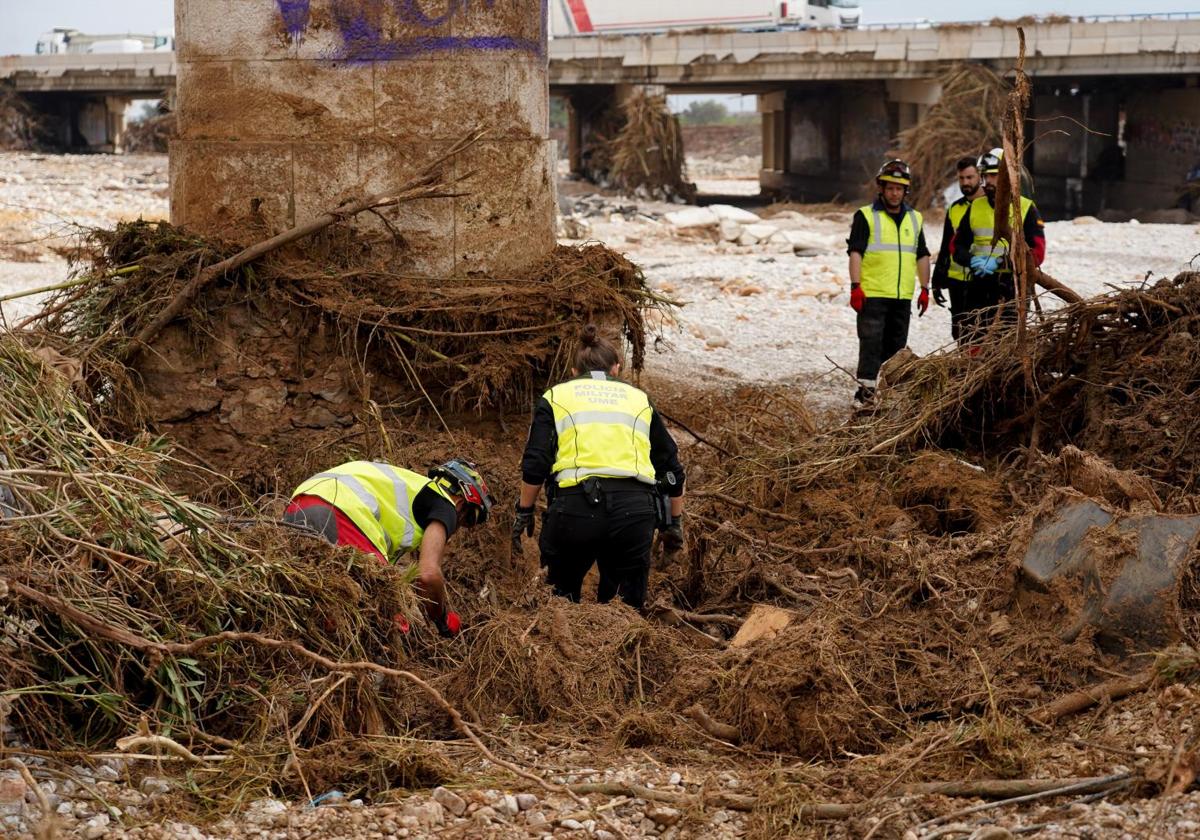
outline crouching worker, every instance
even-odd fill
[[[427,477],[412,471],[377,462],[352,461],[309,478],[295,489],[283,521],[309,528],[336,545],[348,545],[378,557],[381,562],[398,559],[410,550],[419,551],[418,574],[414,587],[426,615],[444,637],[457,635],[462,625],[458,615],[448,609],[442,565],[446,543],[460,525],[467,528],[484,523],[494,502],[482,477],[471,462],[455,459],[432,469]]]
[[[618,379],[622,361],[614,343],[598,335],[593,324],[582,332],[571,379],[549,389],[536,403],[522,465],[522,481],[512,534],[514,551],[520,551],[522,534],[533,536],[535,502],[544,483],[549,497],[539,542],[541,563],[556,594],[579,602],[583,580],[594,563],[599,563],[598,601],[607,602],[617,595],[639,611],[645,603],[655,527],[661,528],[663,548],[670,553],[681,549],[684,475],[675,443],[645,392]]]

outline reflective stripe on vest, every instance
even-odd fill
[[[552,408],[558,439],[558,449],[552,471],[559,487],[571,487],[590,477],[633,478],[650,485],[655,483],[654,469],[650,460],[650,422],[653,410],[644,392],[619,380],[609,379],[602,373],[593,372],[589,377],[570,380],[548,390],[544,396]]]
[[[294,491],[293,496],[310,495],[320,498],[341,510],[384,555],[390,557],[398,551],[405,551],[421,546],[424,530],[416,522],[412,507],[418,493],[428,486],[448,501],[450,497],[445,488],[418,473],[377,462],[354,461],[328,470],[305,481]]]
[[[947,213],[951,227],[951,242],[948,246],[950,255],[949,266],[947,275],[950,279],[962,281],[969,280],[972,276],[966,268],[953,260],[953,238],[963,218],[969,209],[971,202],[960,199],[951,205]]]
[[[970,208],[970,224],[973,236],[971,250],[972,256],[998,256],[1005,262],[999,273],[1011,273],[1011,268],[1007,263],[1009,244],[1007,240],[1001,239],[993,244],[995,213],[994,209],[985,196],[972,201]],[[1022,196],[1020,200],[1021,214],[1021,224],[1023,224],[1033,204],[1031,200]]]
[[[861,285],[864,295],[871,297],[885,297],[911,300],[916,284],[917,250],[923,223],[923,216],[912,208],[907,209],[900,225],[896,225],[890,216],[872,205],[859,208],[867,222],[869,230],[868,244],[863,254],[861,273]]]

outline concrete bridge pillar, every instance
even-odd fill
[[[936,81],[908,80],[897,82],[872,81],[812,84],[760,96],[759,109],[763,114],[764,162],[759,181],[764,192],[791,197],[800,201],[857,200],[862,198],[898,131],[916,123],[940,97],[940,86]]]
[[[457,274],[512,274],[539,260],[554,247],[554,145],[548,136],[547,31],[542,0],[510,0],[504,3],[435,2],[380,3],[374,0],[177,0],[178,132],[171,154],[171,220],[199,231],[244,241],[309,220],[349,197],[392,191],[470,131],[482,128],[487,136],[451,163],[456,173],[476,173],[460,187],[468,196],[408,203],[388,213],[406,243],[393,268],[433,278]],[[354,221],[362,232],[391,240],[384,223],[366,213]]]

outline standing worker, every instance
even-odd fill
[[[473,463],[455,459],[430,470],[428,476],[380,462],[353,461],[315,475],[296,487],[283,521],[315,531],[334,544],[351,546],[387,562],[412,550],[419,551],[418,572],[414,588],[427,617],[443,636],[456,636],[462,627],[458,614],[448,609],[442,565],[446,544],[459,525],[470,528],[486,521],[493,502],[486,485]]]
[[[1003,239],[993,242],[995,223],[995,199],[1003,150],[995,148],[979,157],[978,168],[984,179],[984,195],[974,200],[960,222],[955,234],[953,259],[968,266],[971,277],[967,284],[971,312],[964,321],[962,328],[968,342],[985,328],[986,313],[1015,300],[1016,293],[1012,262],[1009,257],[1010,242]],[[1034,203],[1024,196],[1020,197],[1020,211],[1024,237],[1035,265],[1040,266],[1044,260],[1046,248],[1044,223]],[[1000,316],[1007,321],[1016,313],[1007,305]]]
[[[533,536],[535,504],[542,485],[547,486],[548,502],[539,541],[542,564],[557,595],[579,602],[583,580],[594,563],[599,565],[598,601],[607,602],[617,594],[630,606],[642,610],[646,598],[653,536],[657,525],[662,531],[661,541],[668,554],[683,548],[682,512],[685,476],[675,443],[645,392],[618,379],[622,361],[616,346],[589,324],[582,333],[570,379],[549,389],[536,403],[522,464],[522,481],[512,534],[514,551],[521,551],[521,534]]]
[[[932,276],[933,297],[938,306],[946,306],[945,291],[949,294],[952,338],[956,341],[960,340],[962,323],[968,316],[968,299],[969,289],[965,287],[970,278],[967,265],[956,262],[953,258],[953,245],[957,228],[968,210],[972,201],[984,195],[977,159],[965,156],[956,163],[958,181],[962,196],[951,204],[947,209],[942,239]]]
[[[851,285],[850,305],[856,312],[859,343],[856,402],[866,404],[873,400],[879,371],[883,364],[907,344],[913,293],[919,276],[921,290],[918,300],[919,315],[924,315],[929,305],[930,255],[925,242],[922,215],[905,202],[911,183],[910,167],[902,161],[893,159],[885,163],[877,173],[878,196],[873,204],[862,207],[855,213],[847,242]]]

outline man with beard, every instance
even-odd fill
[[[946,293],[948,293],[951,318],[951,334],[956,342],[961,340],[961,324],[968,315],[966,285],[971,280],[967,265],[956,262],[953,258],[953,245],[957,228],[966,214],[973,200],[984,195],[982,182],[975,157],[964,157],[956,163],[959,187],[963,195],[947,208],[941,245],[932,276],[933,297],[938,306],[946,306]]]
[[[984,196],[972,201],[955,234],[953,256],[954,261],[969,266],[970,280],[966,283],[968,314],[961,327],[963,337],[967,342],[976,341],[999,306],[1002,321],[1010,321],[1015,315],[1012,304],[1016,294],[1012,263],[1009,256],[1010,244],[1004,238],[992,243],[995,224],[995,197],[1003,151],[997,148],[980,156],[977,167],[984,178]],[[1033,202],[1022,195],[1020,202],[1020,214],[1024,237],[1035,265],[1040,266],[1044,260],[1046,245],[1043,220]]]

